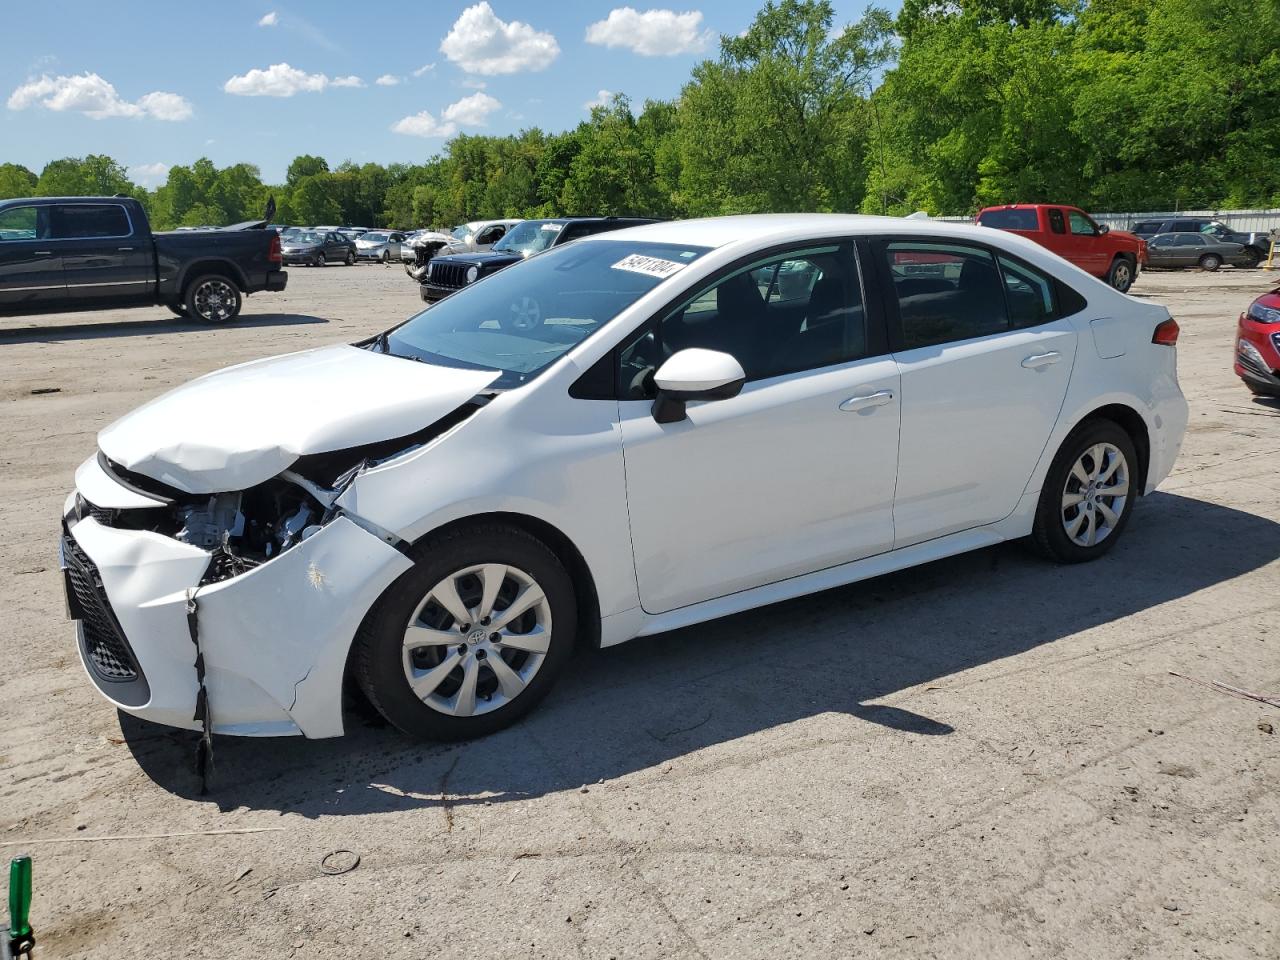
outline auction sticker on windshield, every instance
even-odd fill
[[[633,254],[612,265],[614,269],[628,271],[664,279],[684,268],[686,264],[676,262],[660,258],[637,254]]]

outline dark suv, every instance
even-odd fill
[[[487,252],[457,254],[433,257],[420,277],[420,295],[425,302],[433,303],[480,279],[543,250],[595,234],[656,222],[652,219],[608,217],[565,218],[526,220],[514,226]]]
[[[1269,232],[1248,232],[1234,231],[1219,221],[1206,218],[1184,217],[1143,219],[1133,225],[1131,232],[1145,239],[1150,239],[1153,235],[1171,233],[1195,233],[1208,235],[1219,241],[1242,244],[1245,248],[1245,259],[1241,266],[1256,267],[1267,255],[1270,243]]]

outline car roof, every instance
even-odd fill
[[[977,225],[892,217],[849,214],[752,214],[689,220],[663,221],[611,231],[592,238],[605,242],[638,241],[717,248],[738,244],[754,246],[803,240],[810,237],[885,234],[948,236],[988,243],[996,232],[1007,238],[1007,232]]]

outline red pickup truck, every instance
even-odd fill
[[[984,208],[976,217],[979,224],[1020,234],[1033,240],[1089,273],[1105,281],[1121,292],[1126,292],[1147,262],[1146,242],[1132,233],[1111,230],[1105,225],[1099,225],[1080,209],[1062,204],[1014,204]]]

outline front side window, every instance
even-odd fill
[[[69,204],[55,206],[53,210],[53,238],[58,239],[85,239],[127,237],[131,232],[128,218],[123,207],[117,204]]]
[[[390,353],[439,365],[499,371],[498,388],[513,388],[528,381],[664,281],[678,283],[679,271],[707,252],[707,248],[655,243],[586,240],[553,249],[490,275],[430,307],[387,335],[386,348]]]
[[[1176,245],[1184,247],[1196,247],[1205,245],[1207,242],[1206,238],[1198,234],[1186,234],[1176,237]]]
[[[620,351],[620,384],[622,397],[636,399],[653,395],[652,374],[668,357],[683,349],[697,347],[731,354],[741,364],[749,382],[859,359],[867,355],[867,332],[862,287],[852,246],[834,245],[785,255],[742,268],[694,295],[655,326],[646,329]]]
[[[7,241],[47,239],[47,217],[44,208],[26,206],[9,208],[0,212],[0,242]]]
[[[496,225],[485,229],[479,235],[476,240],[476,244],[491,244],[502,238],[506,228],[500,225]]]
[[[1002,280],[994,257],[986,250],[966,245],[923,241],[894,241],[885,245],[901,325],[904,349],[909,349],[981,337],[1009,329]]]
[[[1093,236],[1098,234],[1097,228],[1089,218],[1079,211],[1069,211],[1069,218],[1072,235]]]

